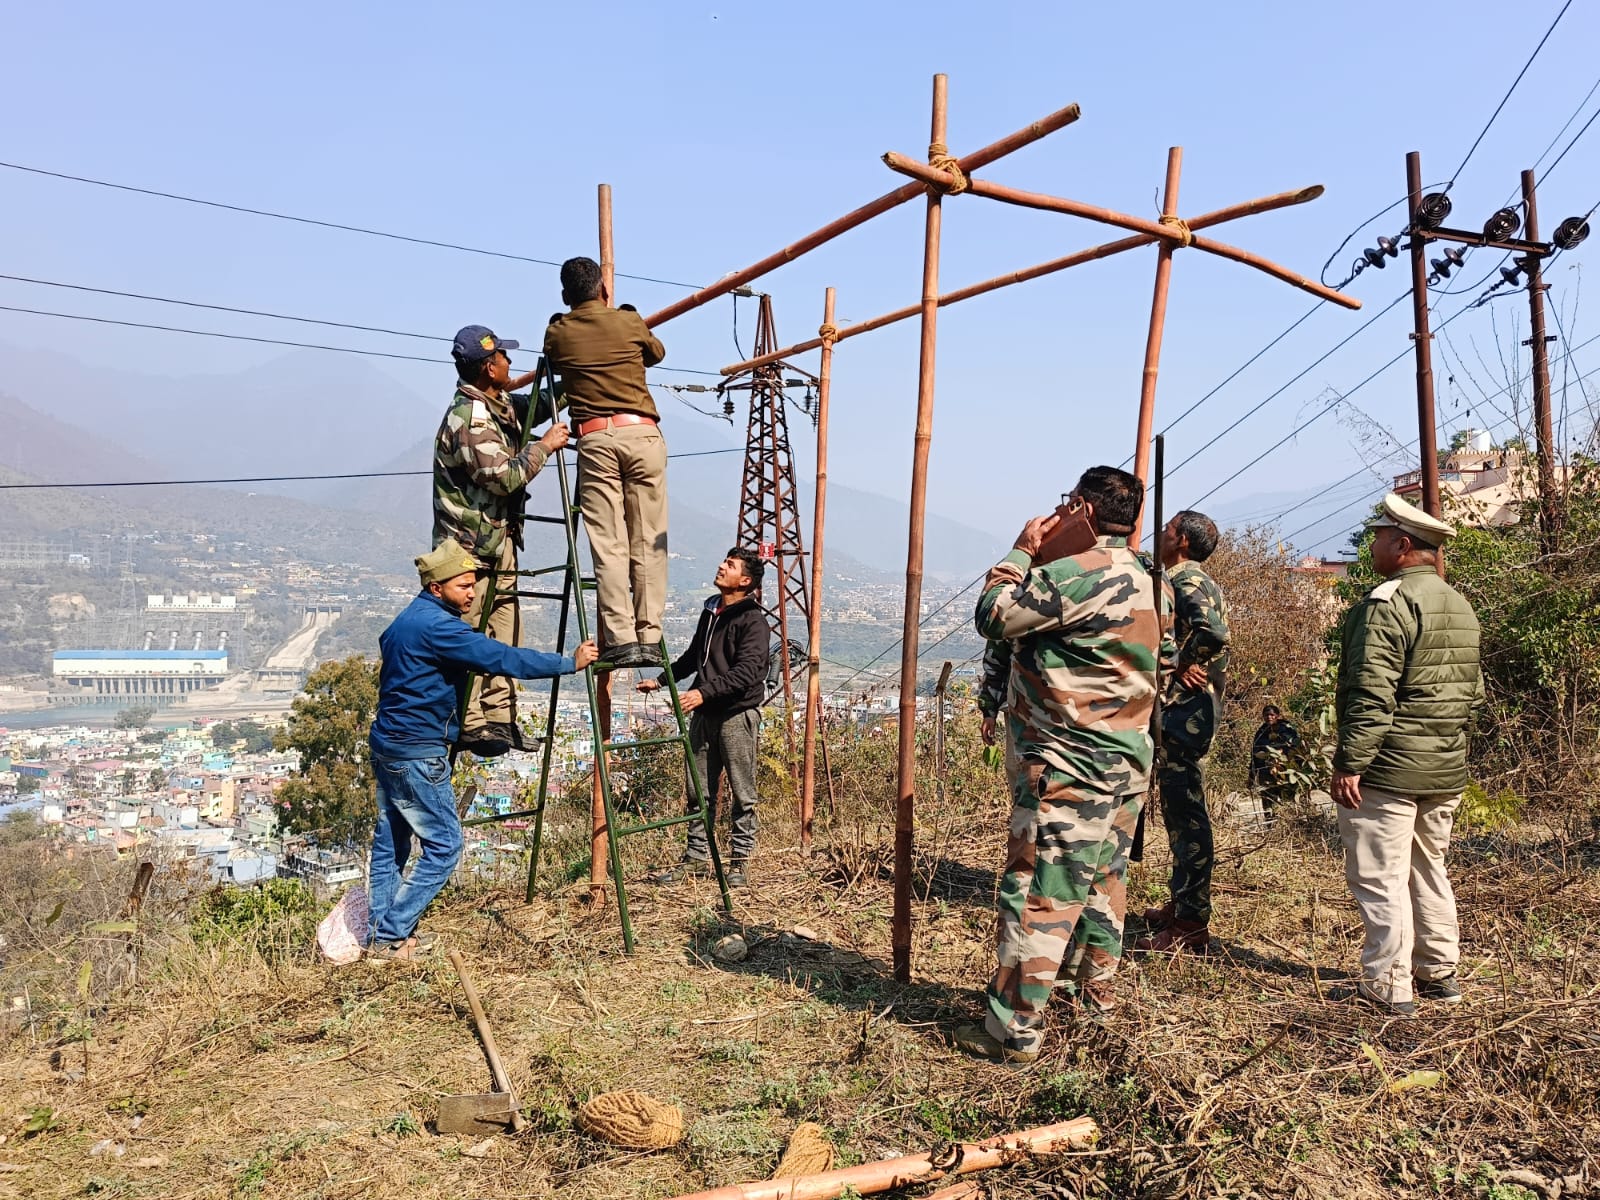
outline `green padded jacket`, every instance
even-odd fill
[[[1345,617],[1336,701],[1339,737],[1333,763],[1337,770],[1361,776],[1362,783],[1406,795],[1461,792],[1469,781],[1466,759],[1466,728],[1471,709],[1483,701],[1483,685],[1479,661],[1479,625],[1471,606],[1427,564],[1406,568],[1375,588]]]

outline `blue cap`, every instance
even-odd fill
[[[489,328],[479,325],[470,325],[461,329],[455,336],[453,350],[455,356],[471,361],[484,361],[499,351],[509,351],[519,349],[519,341],[499,339]]]

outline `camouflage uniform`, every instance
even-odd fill
[[[496,596],[485,632],[496,641],[515,646],[520,639],[520,616],[516,598],[517,549],[521,547],[523,490],[544,465],[548,454],[536,439],[520,445],[530,396],[501,395],[494,397],[462,381],[439,428],[434,447],[434,546],[452,536],[479,564],[473,605],[462,615],[475,629],[480,627],[488,577],[497,570]],[[486,724],[511,724],[515,719],[513,683],[507,677],[484,677],[471,694],[461,731],[464,740],[480,733]],[[548,398],[541,397],[533,425],[551,419]]]
[[[1249,781],[1260,793],[1264,817],[1270,817],[1278,804],[1292,801],[1296,790],[1293,782],[1285,777],[1292,754],[1300,747],[1300,737],[1292,724],[1281,717],[1276,723],[1264,721],[1253,738]]]
[[[1150,578],[1123,538],[1102,537],[1088,551],[1030,569],[1029,556],[1017,550],[991,570],[975,613],[979,635],[1013,642],[1007,697],[1007,727],[1017,755],[1006,866],[999,894],[996,971],[989,985],[985,1030],[1011,1050],[1035,1050],[1040,1040],[1043,1010],[1064,959],[1080,935],[1084,946],[1073,980],[1088,1003],[1103,1009],[1111,1003],[1110,982],[1121,953],[1126,898],[1122,875],[1154,753],[1149,728],[1155,696],[1155,665],[1161,637]]]
[[[1210,889],[1214,853],[1212,827],[1206,803],[1202,765],[1217,728],[1224,689],[1230,637],[1225,600],[1219,587],[1198,563],[1185,560],[1166,572],[1172,588],[1177,659],[1168,678],[1162,708],[1163,761],[1159,773],[1163,816],[1174,860],[1170,891],[1175,918],[1206,926],[1211,914]],[[1190,691],[1181,681],[1182,672],[1195,663],[1207,667],[1208,687]]]

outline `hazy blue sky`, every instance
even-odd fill
[[[1447,179],[1560,4],[1463,3],[1429,10],[1437,31],[1412,50],[1400,8],[1365,1],[1336,4],[1226,3],[1196,10],[1072,4],[619,3],[606,5],[12,4],[0,43],[1,158],[39,167],[549,258],[594,252],[595,184],[615,185],[619,269],[699,284],[745,264],[900,182],[877,161],[883,150],[924,151],[931,73],[950,75],[951,147],[960,154],[1074,100],[1083,120],[985,172],[991,179],[1153,214],[1169,144],[1186,148],[1181,210],[1189,214],[1312,182],[1329,189],[1315,204],[1238,223],[1223,235],[1314,276],[1350,228],[1403,194],[1405,151],[1421,150],[1429,180]],[[1,272],[444,334],[471,320],[534,344],[558,301],[555,270],[248,217],[0,170]],[[942,311],[931,507],[1005,530],[1050,502],[1082,465],[1130,453],[1154,258],[1149,249]],[[1176,259],[1156,426],[1216,384],[1314,301],[1258,273],[1190,251]],[[1578,0],[1453,190],[1458,223],[1475,224],[1501,203],[1595,82],[1600,7]],[[917,337],[916,322],[846,343],[836,358],[834,473],[840,481],[902,495],[909,475]],[[838,287],[840,317],[858,320],[915,300],[920,284],[921,206],[912,204],[767,278],[783,341],[814,333],[826,284]],[[1198,497],[1314,411],[1327,387],[1348,388],[1409,344],[1404,304],[1172,479],[1174,501]],[[945,290],[1117,236],[1085,222],[963,198],[946,202]],[[167,374],[209,372],[267,361],[272,348],[0,313],[0,343],[67,350],[87,361]],[[1280,385],[1404,289],[1402,265],[1357,280],[1364,314],[1325,308],[1170,435],[1171,464]],[[422,343],[0,283],[0,303],[409,352]],[[1329,418],[1217,494],[1214,504],[1328,483],[1360,465],[1352,430]],[[712,368],[736,359],[728,299],[663,328],[672,366]],[[1540,198],[1545,227],[1600,200],[1600,132],[1591,131],[1551,176]],[[1404,440],[1416,436],[1412,376],[1401,363],[1355,399]],[[675,448],[731,444],[735,434],[664,399]],[[444,404],[449,367],[371,360],[427,401]],[[1488,307],[1451,326],[1461,354],[1494,356]],[[672,287],[622,281],[620,297],[650,311],[680,294]],[[1555,298],[1573,304],[1581,262],[1596,240],[1555,268]],[[1336,279],[1365,242],[1402,225],[1397,210],[1349,246],[1331,270]],[[1502,339],[1523,308],[1514,300],[1493,308]],[[1460,421],[1445,367],[1440,382],[1441,415]],[[735,458],[702,460],[735,485]],[[754,305],[742,303],[740,337],[747,350]],[[1446,316],[1473,295],[1440,299]]]

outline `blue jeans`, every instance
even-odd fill
[[[417,759],[388,759],[373,753],[372,762],[376,784],[376,816],[369,879],[370,943],[400,943],[413,934],[423,913],[453,873],[463,850],[462,828],[456,812],[449,760],[445,756]],[[422,854],[405,877],[413,833],[421,844]]]

